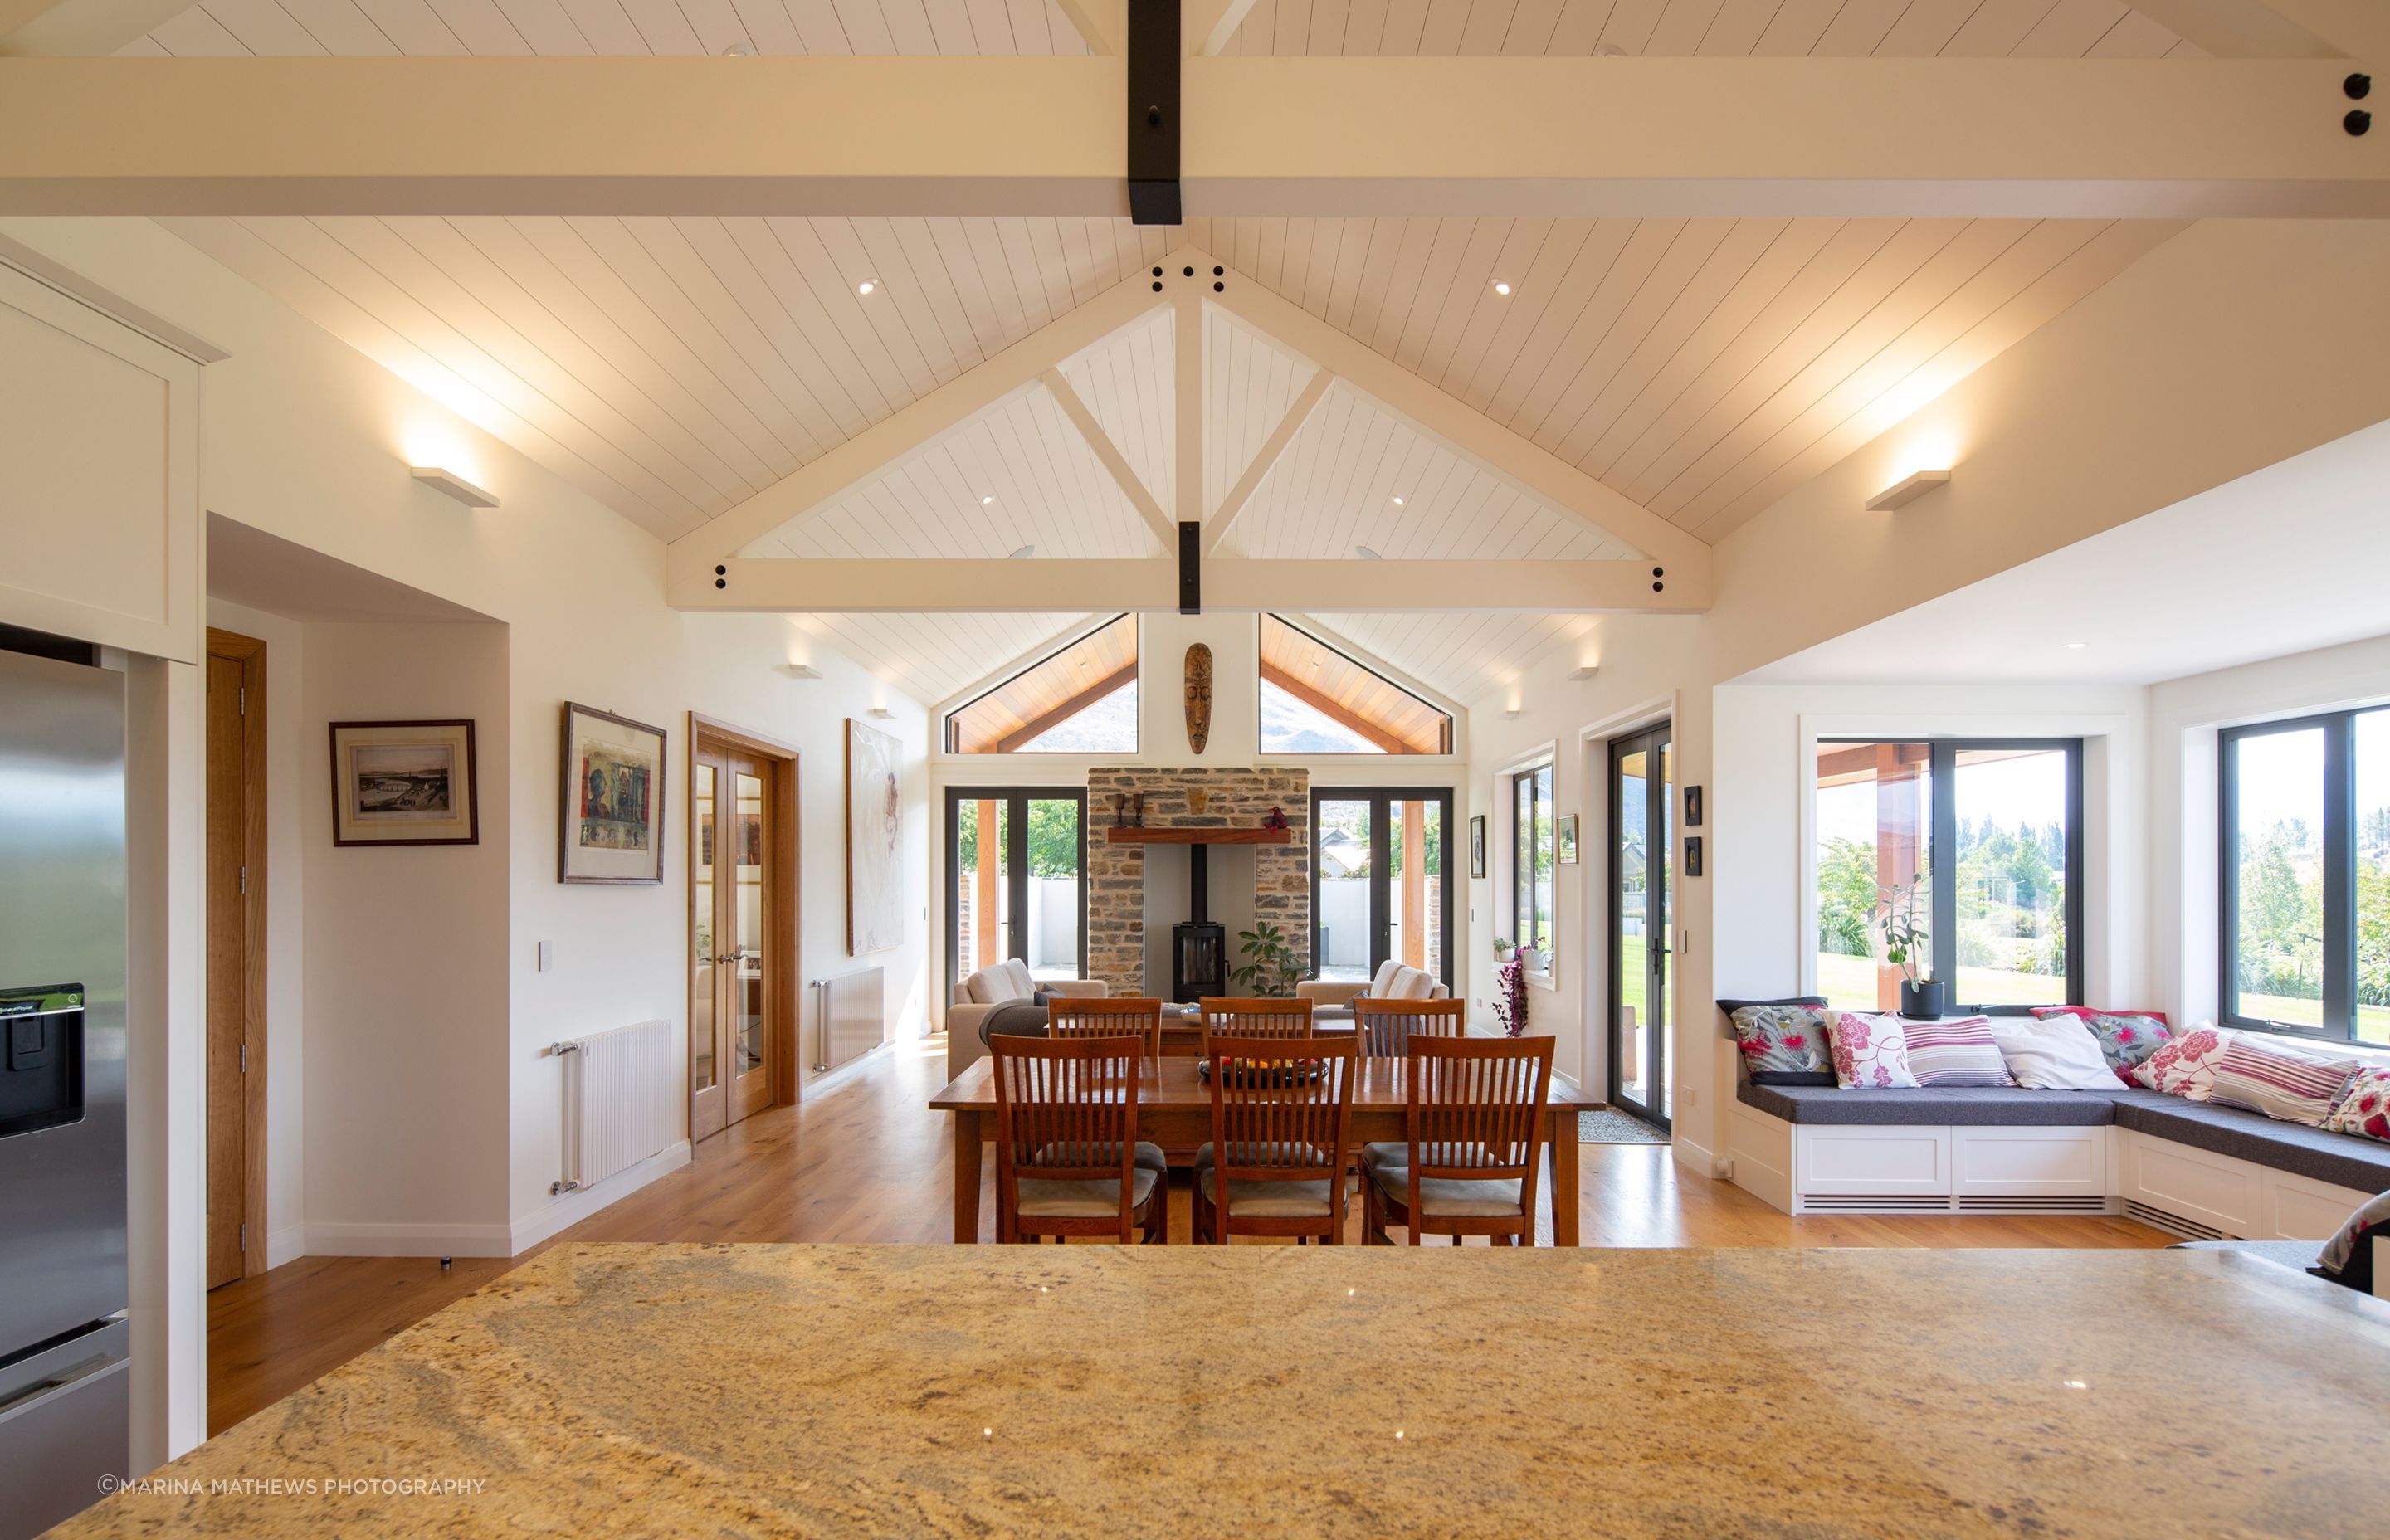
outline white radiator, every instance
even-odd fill
[[[671,1021],[660,1019],[555,1044],[551,1051],[561,1060],[564,1078],[563,1175],[550,1189],[559,1193],[588,1187],[662,1150],[679,1136],[678,1084],[674,1067],[674,1030]]]
[[[832,978],[814,980],[817,1047],[813,1068],[817,1072],[836,1068],[879,1046],[884,1035],[885,1009],[885,969],[874,966]]]

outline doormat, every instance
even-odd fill
[[[1654,1126],[1628,1113],[1615,1110],[1581,1111],[1579,1122],[1579,1142],[1600,1144],[1665,1145],[1671,1142],[1670,1136]]]

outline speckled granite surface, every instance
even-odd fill
[[[61,1534],[405,1534],[1069,1536],[1334,1535],[1795,1537],[2380,1535],[2390,1495],[2390,1307],[2230,1254],[2168,1251],[1557,1251],[591,1245],[559,1247],[176,1462],[161,1478],[250,1482],[251,1490],[120,1493]],[[466,1482],[469,1491],[323,1490],[337,1482]]]

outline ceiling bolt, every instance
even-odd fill
[[[2361,108],[2346,112],[2343,120],[2345,132],[2352,136],[2362,136],[2369,131],[2371,120],[2371,113]]]
[[[1147,120],[1150,126],[1160,127],[1163,120],[1162,110],[1158,105],[1149,106]]]
[[[2345,96],[2352,100],[2361,100],[2369,96],[2371,83],[2371,75],[2361,72],[2353,72],[2346,76],[2343,83]]]

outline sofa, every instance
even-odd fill
[[[1376,999],[1426,1000],[1450,998],[1449,987],[1430,974],[1391,959],[1381,964],[1369,981],[1304,980],[1295,986],[1298,996],[1314,1002],[1316,1017],[1331,1020],[1349,1018],[1352,1000],[1364,995]]]
[[[944,1018],[947,1038],[947,1073],[950,1080],[987,1053],[982,1029],[988,1016],[1005,1006],[1031,1003],[1041,991],[1049,995],[1104,998],[1109,989],[1103,981],[1064,980],[1034,980],[1026,964],[1017,957],[989,966],[956,982]]]
[[[1726,1142],[1732,1181],[1786,1213],[2122,1213],[2187,1238],[2313,1242],[2330,1236],[2356,1206],[2390,1187],[2390,1145],[2125,1084],[2094,1090],[1933,1087],[1882,1090],[1755,1084],[1740,1074]]]

